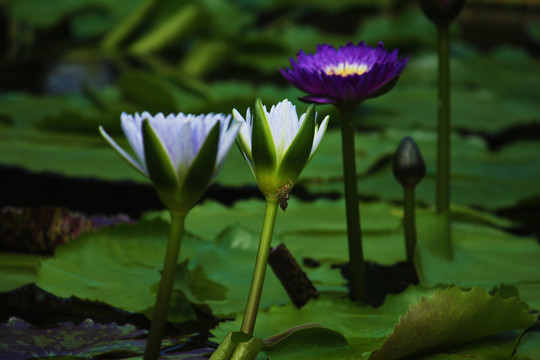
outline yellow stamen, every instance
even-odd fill
[[[344,77],[356,74],[361,75],[369,70],[367,65],[363,64],[353,63],[355,64],[345,63],[341,63],[337,65],[330,65],[325,68],[326,75],[339,75]]]

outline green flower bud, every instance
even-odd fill
[[[417,145],[411,137],[406,137],[402,139],[394,156],[393,163],[393,173],[397,180],[405,187],[414,187],[424,178],[426,171],[426,167],[420,151]]]
[[[318,127],[316,124],[316,115],[313,104],[299,119],[294,105],[286,99],[267,111],[260,98],[255,102],[254,116],[248,108],[245,120],[237,110],[233,110],[233,117],[242,124],[237,142],[255,177],[259,188],[267,198],[283,200],[282,208],[286,207],[286,202],[288,195],[304,168],[308,164],[319,145],[326,130],[328,119],[328,115]]]

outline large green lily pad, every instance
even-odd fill
[[[291,197],[287,210],[278,214],[274,234],[278,236],[293,234],[300,234],[317,236],[323,234],[342,234],[346,232],[345,204],[343,199],[335,200],[322,199],[310,202],[303,202]],[[228,207],[214,201],[208,200],[194,208],[186,218],[186,227],[191,232],[206,239],[212,239],[225,228],[234,224],[238,224],[247,229],[257,232],[261,231],[264,212],[264,201],[251,199],[238,201],[233,206]],[[395,231],[400,229],[400,211],[390,204],[381,202],[360,203],[364,225],[363,230],[368,233],[377,233]],[[150,213],[145,216],[151,218],[157,216],[169,220],[168,211],[157,213]]]
[[[504,298],[498,295],[492,296],[484,288],[475,287],[465,293],[456,287],[436,292],[430,299],[422,298],[418,304],[411,305],[406,315],[399,320],[381,348],[373,351],[369,360],[396,360],[410,355],[456,345],[507,331],[526,328],[534,323],[535,319],[534,315],[529,314],[527,305],[515,297],[509,298]]]
[[[290,303],[284,306],[274,306],[265,311],[259,311],[254,335],[264,338],[270,337],[283,331],[304,324],[319,324],[331,329],[337,330],[343,334],[348,340],[362,338],[370,338],[371,342],[380,343],[390,333],[400,314],[405,314],[409,303],[416,302],[423,296],[428,296],[433,293],[434,289],[419,287],[409,287],[405,292],[399,295],[389,295],[385,304],[378,308],[374,308],[356,303],[350,301],[344,292],[322,293],[320,298],[305,305],[301,310]],[[212,333],[218,338],[222,338],[228,332],[240,327],[241,318],[234,321],[221,323]],[[366,350],[370,349],[369,344]]]
[[[168,225],[160,220],[147,221],[143,220],[135,225],[120,224],[112,228],[104,228],[94,233],[87,233],[67,245],[58,248],[53,258],[43,261],[38,276],[37,285],[58,296],[67,297],[74,295],[84,299],[99,300],[119,308],[132,312],[150,313],[149,309],[154,305],[159,274],[161,270],[168,233]],[[201,303],[211,303],[214,314],[225,316],[242,310],[248,293],[252,270],[258,243],[258,237],[252,233],[238,228],[232,228],[222,233],[215,241],[205,241],[186,234],[183,240],[180,261],[190,258],[189,273],[183,280],[191,283],[178,285],[177,289],[185,293],[188,286]],[[271,303],[280,304],[287,302],[287,295],[273,274],[269,271],[263,296],[263,306],[268,307]],[[210,284],[214,282],[226,287],[226,299],[222,299],[224,290],[220,287],[215,287],[205,292],[198,288],[191,278]],[[193,316],[193,309],[184,306],[187,312],[179,314],[169,314],[175,320]]]
[[[438,253],[438,241],[440,237],[438,215],[430,214],[425,214],[418,219],[418,255],[419,275],[422,283],[428,286],[439,284],[455,284],[465,287],[480,285],[489,288],[501,283],[511,284],[540,282],[540,264],[537,260],[540,256],[540,247],[535,239],[526,237],[518,237],[496,229],[471,224],[453,223],[452,228],[453,249],[454,255],[451,261]]]
[[[317,323],[338,331],[346,337],[349,347],[321,354],[306,354],[302,352],[319,342],[317,333],[311,337],[305,332],[301,338],[294,339],[293,345],[287,348],[288,353],[280,354],[280,349],[271,349],[271,354],[279,358],[314,359],[380,359],[397,359],[417,353],[431,353],[421,359],[454,359],[451,354],[467,355],[505,353],[510,357],[519,332],[505,333],[513,329],[522,329],[532,324],[535,317],[529,314],[527,306],[516,297],[508,297],[503,294],[490,295],[485,289],[478,287],[465,292],[456,287],[440,290],[417,287],[410,287],[403,294],[389,296],[385,304],[377,309],[356,304],[337,293],[324,293],[320,299],[309,303],[300,311],[289,304],[282,307],[273,307],[259,314],[255,331],[258,336],[264,337],[281,332],[288,326],[294,327],[306,323]],[[241,326],[238,321],[222,323],[213,333],[219,338],[228,332]],[[485,337],[486,339],[460,346],[468,341]],[[488,337],[500,333],[507,334],[493,338]],[[443,349],[441,354],[438,349]]]

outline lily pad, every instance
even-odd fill
[[[291,197],[287,210],[279,213],[274,232],[276,237],[294,234],[314,235],[327,234],[346,234],[345,208],[344,199],[328,200],[322,199],[311,202],[303,202]],[[211,239],[218,235],[223,229],[234,224],[238,224],[245,228],[259,233],[262,226],[262,216],[264,212],[264,203],[258,199],[237,201],[232,207],[227,207],[217,202],[209,200],[197,206],[191,211],[186,219],[186,226],[193,233],[206,239]],[[370,233],[377,233],[395,231],[401,227],[400,212],[390,204],[382,202],[359,203],[364,221],[364,231]],[[160,217],[169,220],[168,212],[148,213],[146,218]]]
[[[301,351],[320,342],[316,336],[303,336],[294,347],[289,348],[290,353],[278,353],[278,349],[268,356],[276,355],[300,359],[326,359],[330,358],[349,359],[367,358],[371,352],[371,359],[398,359],[413,354],[430,352],[432,354],[421,359],[454,359],[450,354],[494,354],[502,349],[510,355],[519,332],[505,333],[513,329],[522,329],[532,324],[535,317],[529,313],[526,304],[515,297],[507,297],[500,294],[490,295],[485,289],[477,287],[467,291],[463,291],[456,287],[440,290],[417,287],[409,287],[404,293],[397,295],[390,295],[381,307],[373,308],[353,303],[347,298],[336,293],[323,293],[320,299],[309,303],[301,310],[296,309],[290,304],[283,307],[272,307],[267,311],[259,313],[255,333],[264,337],[281,332],[284,327],[306,323],[317,323],[338,331],[346,337],[349,346],[322,354],[303,355]],[[232,322],[221,323],[212,333],[219,338],[232,329],[240,327],[239,320]],[[466,345],[460,345],[475,339],[486,338]],[[445,355],[436,355],[442,347]]]
[[[280,360],[306,358],[316,355],[320,356],[322,354],[348,347],[348,344],[344,336],[338,332],[321,326],[307,326],[304,327],[292,329],[284,334],[278,336],[278,340],[264,339],[265,345],[262,351],[272,359]],[[312,345],[306,347],[306,342]],[[267,343],[271,340],[270,344]]]
[[[35,282],[37,278],[37,273],[42,259],[48,258],[48,256],[43,255],[27,254],[4,252],[0,252],[0,292],[9,291],[28,284]]]
[[[65,246],[57,248],[54,258],[43,261],[38,276],[37,285],[58,296],[67,297],[74,295],[84,299],[99,300],[128,311],[148,314],[155,301],[156,289],[163,260],[168,233],[168,224],[160,220],[147,221],[143,220],[134,225],[121,224],[114,227],[101,229],[93,233],[87,233]],[[223,316],[232,314],[242,310],[248,293],[253,264],[258,244],[258,235],[236,227],[223,232],[215,241],[204,241],[188,234],[184,235],[180,260],[190,259],[189,275],[184,280],[193,278],[208,284],[209,280],[227,287],[226,300],[222,295],[225,290],[220,287],[213,287],[211,291],[206,293],[197,287],[196,283],[177,285],[178,290],[185,290],[187,286],[198,298],[199,302],[204,302],[211,305],[214,314]],[[287,302],[288,297],[278,281],[272,273],[268,271],[263,298],[263,308],[273,303],[280,304]],[[181,313],[170,313],[171,319],[185,319],[194,316],[193,308],[184,306]],[[207,277],[200,271],[197,266],[202,266]]]
[[[448,347],[502,332],[528,327],[534,323],[536,317],[528,313],[528,308],[523,302],[516,298],[503,298],[498,295],[489,295],[485,288],[475,287],[465,293],[456,287],[437,292],[429,299],[421,299],[419,303],[410,306],[407,314],[401,319],[380,349],[374,350],[369,360],[394,360],[443,347]]]
[[[472,224],[452,223],[452,234],[454,250],[453,260],[437,254],[437,240],[440,235],[437,225],[438,216],[434,214],[425,214],[417,219],[418,238],[417,259],[419,267],[419,276],[422,284],[429,286],[437,284],[456,284],[463,287],[470,287],[478,285],[490,288],[502,283],[512,284],[525,283],[536,283],[540,281],[540,264],[537,260],[540,256],[540,247],[534,238],[518,237],[496,229]]]
[[[337,331],[344,335],[348,342],[363,341],[365,346],[364,351],[368,351],[375,348],[374,344],[380,345],[391,331],[399,316],[406,313],[409,303],[417,302],[421,297],[431,295],[435,290],[422,287],[409,287],[405,292],[399,295],[389,295],[386,302],[380,308],[374,308],[349,301],[345,292],[322,293],[318,300],[308,302],[301,310],[290,304],[281,307],[273,306],[266,311],[259,312],[255,329],[255,335],[264,338],[271,337],[287,329],[304,324],[318,324]],[[234,321],[221,323],[212,333],[218,338],[222,338],[230,331],[240,328],[241,318]]]

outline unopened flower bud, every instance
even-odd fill
[[[418,146],[412,138],[407,136],[408,137],[403,138],[398,147],[395,153],[393,161],[393,173],[397,180],[405,187],[415,187],[422,179],[425,175],[426,171],[426,166]]]
[[[254,114],[248,109],[245,119],[235,108],[233,114],[234,118],[242,124],[239,134],[238,141],[240,149],[251,168],[259,188],[267,198],[278,200],[283,210],[287,207],[287,202],[290,192],[302,171],[311,159],[319,145],[325,132],[329,120],[328,116],[323,120],[319,127],[316,123],[316,115],[313,104],[308,108],[307,112],[299,117],[295,106],[286,99],[274,106],[268,112],[260,98],[255,102]]]

